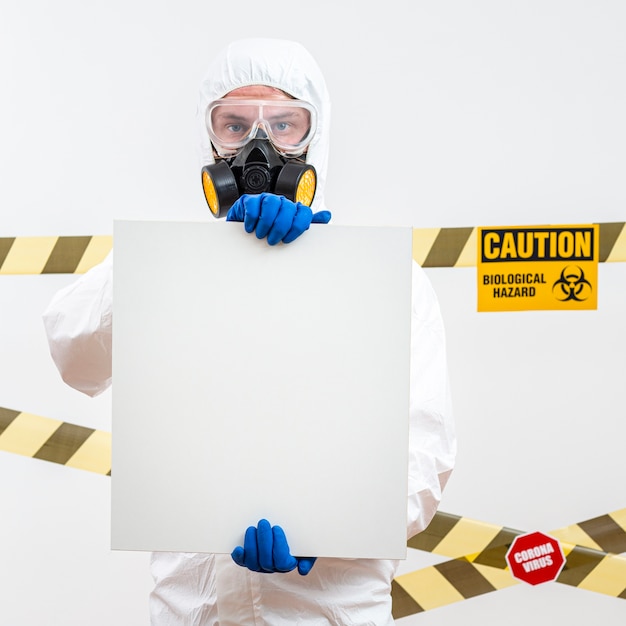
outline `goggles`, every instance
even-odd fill
[[[312,139],[316,128],[316,113],[314,107],[308,103],[300,100],[270,100],[223,98],[210,103],[206,113],[206,124],[210,138],[220,156],[231,156],[254,138],[268,138],[280,154],[288,156],[298,156],[302,154]]]

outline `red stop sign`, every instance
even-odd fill
[[[557,540],[540,532],[534,532],[517,536],[512,543],[506,555],[506,559],[512,574],[516,578],[532,585],[553,581],[557,578],[565,563],[565,558],[560,545]]]

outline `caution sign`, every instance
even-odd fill
[[[505,557],[513,577],[533,585],[539,584],[556,580],[564,566],[566,561],[559,541],[538,531],[517,536],[511,545]]]
[[[567,310],[597,310],[597,284],[599,252],[599,227],[595,225],[479,228],[477,249],[478,311]]]

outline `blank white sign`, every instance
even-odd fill
[[[244,231],[242,223],[119,221],[115,223],[113,373],[112,545],[113,549],[228,553],[242,543],[246,528],[264,518],[284,528],[293,554],[336,557],[406,558],[406,515],[411,293],[411,229],[315,225],[297,241],[272,247]]]

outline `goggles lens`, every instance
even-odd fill
[[[298,100],[256,100],[225,98],[212,102],[206,111],[206,122],[209,135],[218,152],[223,156],[233,153],[257,136],[266,136],[279,151],[288,155],[299,156],[310,142],[315,132],[316,120],[315,109],[308,103]]]

